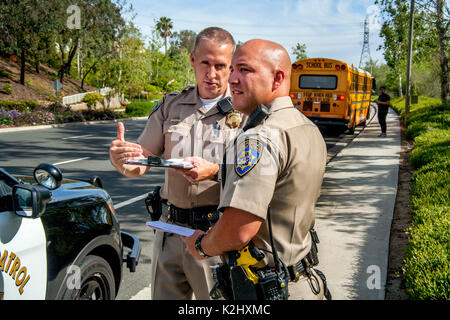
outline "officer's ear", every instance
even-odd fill
[[[278,89],[282,85],[285,80],[285,75],[284,71],[280,70],[275,70],[274,77],[274,81],[272,87],[272,91],[274,91]]]
[[[194,66],[194,61],[195,57],[194,57],[195,55],[193,50],[190,54],[190,63],[193,68]]]

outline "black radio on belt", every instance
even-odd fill
[[[250,114],[246,125],[243,129],[244,132],[249,129],[255,127],[261,123],[269,114],[268,108],[261,104]]]
[[[151,191],[145,199],[145,202],[147,210],[151,217],[152,221],[158,221],[160,218],[162,214],[162,204],[160,195],[160,191],[161,187],[157,186],[154,190]]]
[[[259,278],[258,284],[261,297],[262,300],[287,300],[289,296],[288,288],[288,284],[289,280],[288,275],[285,273],[280,274],[270,270],[266,271],[257,271]]]

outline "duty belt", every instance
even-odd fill
[[[216,206],[210,206],[198,207],[190,209],[185,209],[179,208],[173,205],[167,205],[167,213],[163,212],[168,215],[167,216],[168,221],[187,225],[195,229],[199,229],[205,231],[212,227],[217,220],[218,220],[220,216]]]
[[[310,252],[296,263],[292,265],[287,267],[290,276],[290,280],[295,282],[298,281],[301,276],[308,276],[310,271],[308,270],[312,267],[315,266],[319,263],[318,258],[317,251],[317,247],[314,239],[313,239]]]

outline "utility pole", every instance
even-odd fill
[[[372,62],[371,59],[369,45],[369,36],[370,32],[369,28],[368,19],[367,16],[364,23],[364,31],[363,46],[360,58],[359,67],[360,68],[362,69],[364,67],[363,62],[368,63],[368,62]],[[372,63],[371,65],[372,68]],[[372,74],[372,69],[371,72]]]
[[[415,0],[411,0],[410,3],[410,17],[409,26],[408,45],[407,64],[406,77],[406,81],[405,104],[405,120],[406,122],[406,117],[409,113],[410,109],[410,87],[411,87],[410,83],[411,65],[412,55],[413,33],[414,12],[414,8]]]

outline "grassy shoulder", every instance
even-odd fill
[[[450,169],[450,105],[442,105],[438,99],[420,96],[418,104],[411,105],[410,112],[406,118],[407,137],[415,142],[410,161],[415,171],[412,176],[411,191],[412,210],[414,214],[413,221],[409,229],[410,239],[404,263],[404,272],[407,291],[412,299],[431,299],[448,300],[450,296],[450,274],[449,270],[450,234]],[[391,100],[393,108],[404,118],[404,97]]]

